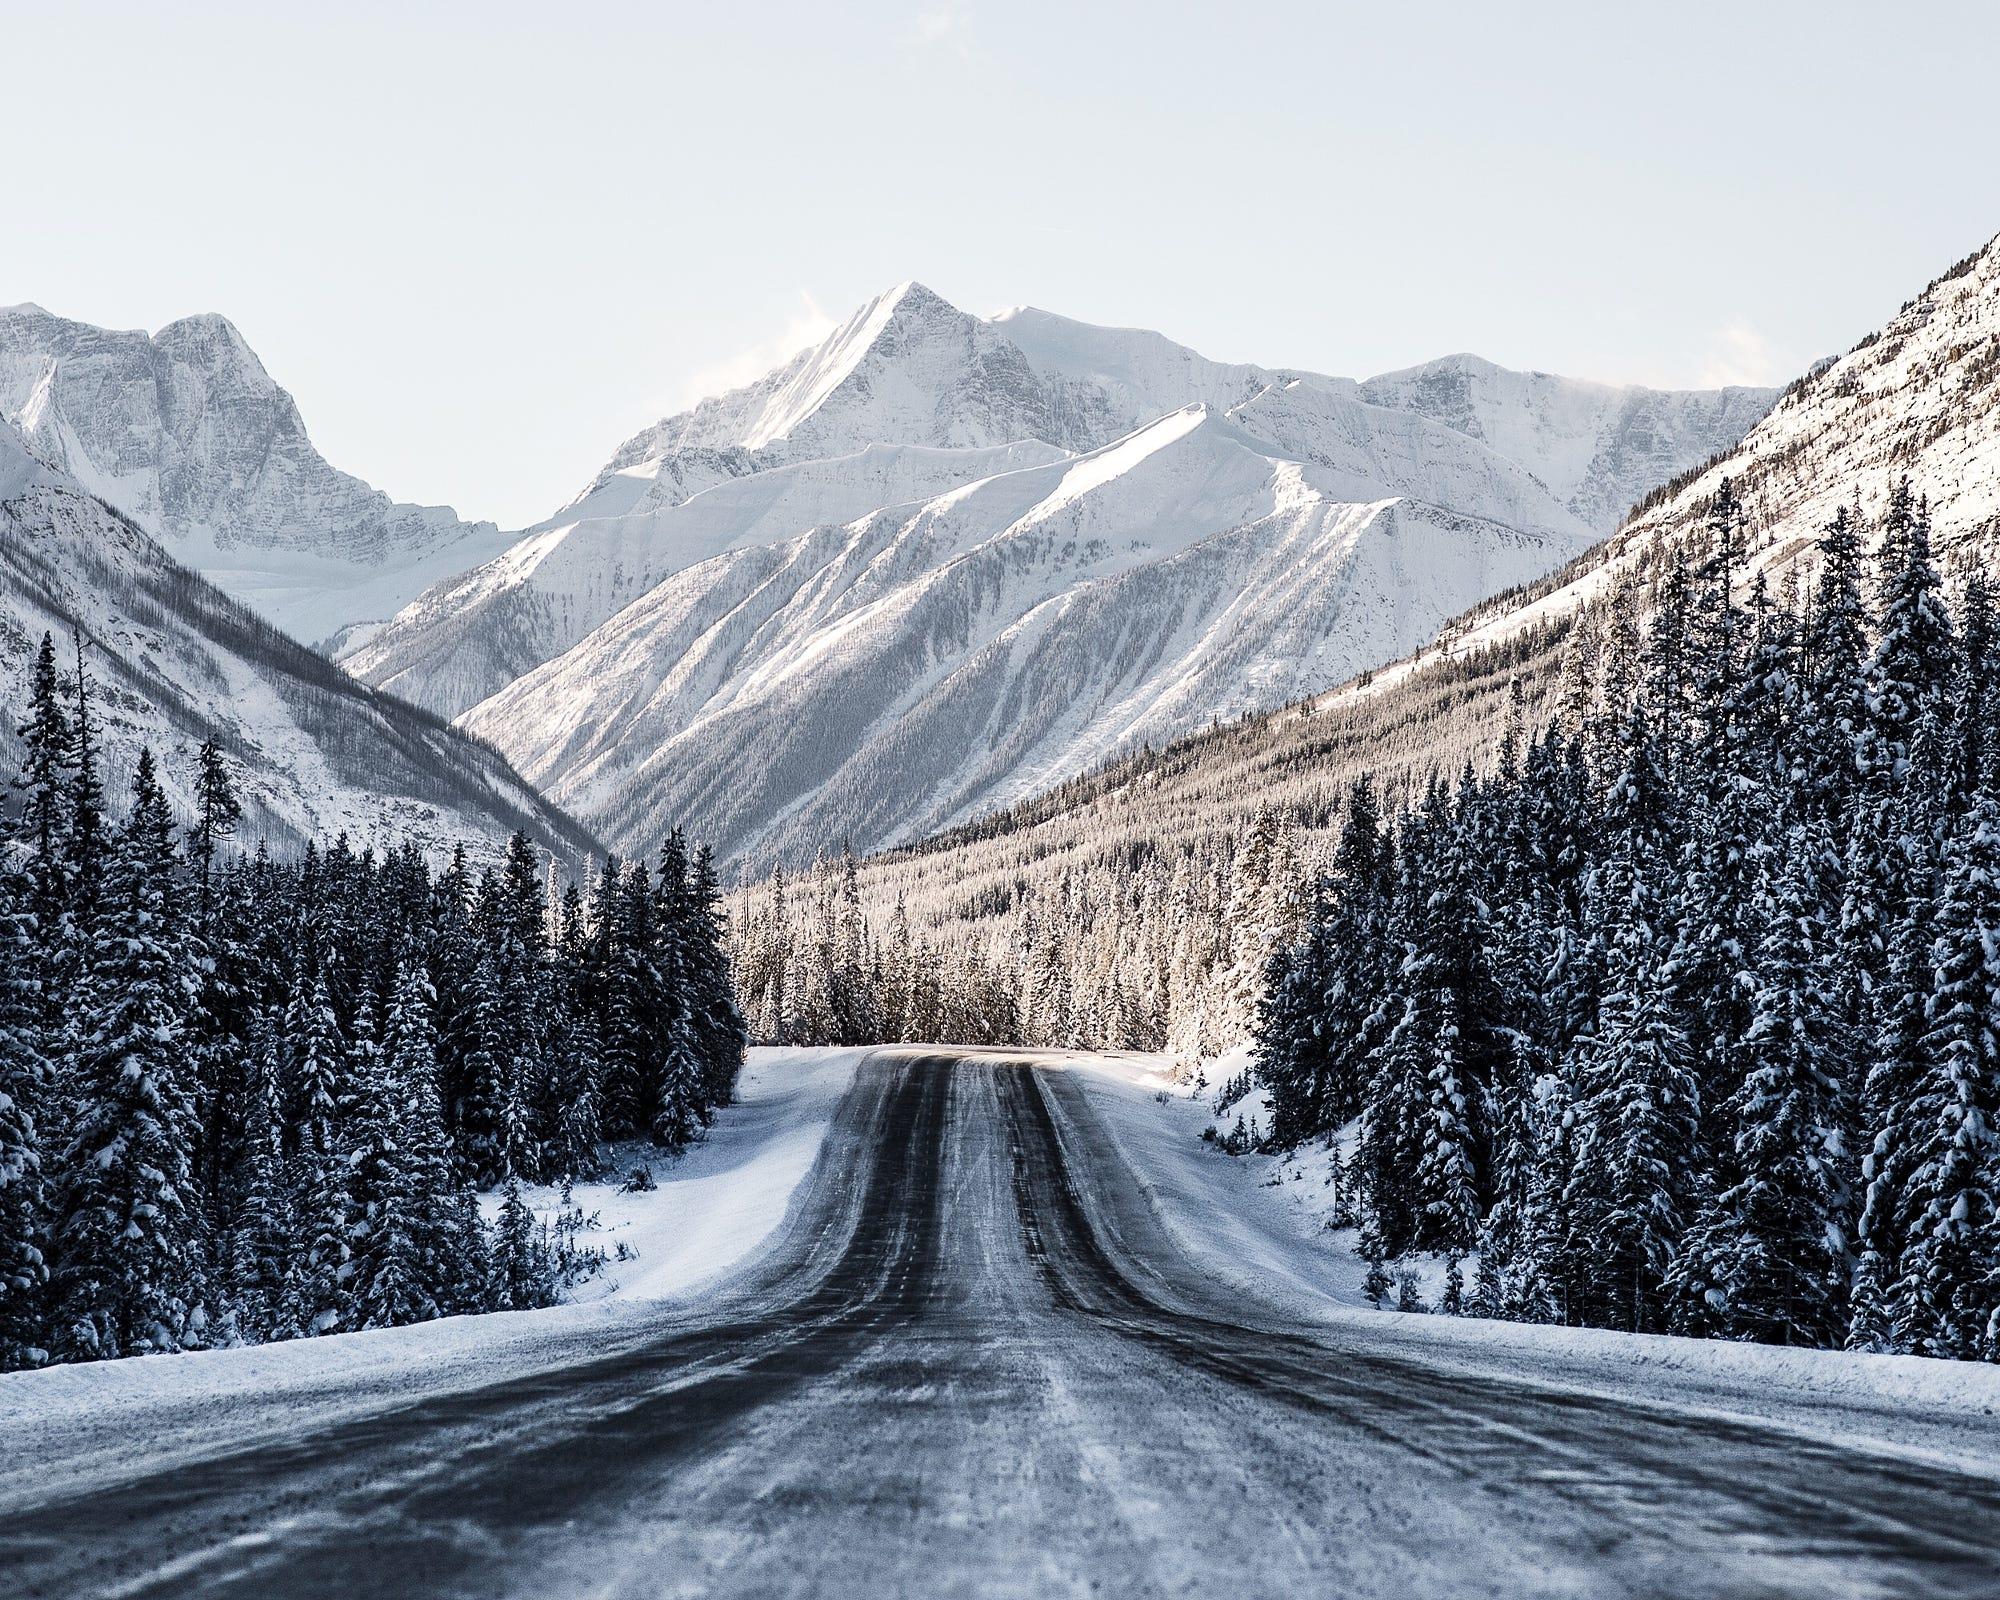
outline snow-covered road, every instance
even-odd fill
[[[1283,1261],[1219,1173],[1147,1142],[1173,1112],[1124,1076],[1006,1060],[884,1052],[862,1062],[774,1236],[707,1297],[555,1313],[509,1369],[468,1370],[357,1405],[294,1406],[288,1431],[234,1441],[158,1410],[125,1472],[99,1448],[65,1449],[59,1389],[35,1438],[62,1471],[0,1473],[0,1591],[10,1595],[1067,1595],[1981,1595],[2000,1591],[2000,1470],[1979,1429],[1897,1438],[1862,1401],[1827,1400],[1810,1430],[1690,1379],[1680,1394],[1658,1364],[1621,1396],[1614,1363],[1558,1348],[1537,1374],[1533,1347],[1415,1332],[1447,1319],[1305,1313],[1268,1269],[1228,1273],[1189,1241],[1199,1207],[1223,1206],[1213,1236]]]

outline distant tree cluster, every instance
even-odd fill
[[[900,899],[885,917],[868,915],[853,857],[823,860],[803,881],[778,874],[736,903],[734,961],[753,1038],[770,1043],[817,1044],[924,1042],[1199,1052],[1236,1026],[1248,1028],[1274,924],[1306,902],[1285,887],[1298,879],[1295,832],[1267,810],[1223,850],[1160,851],[1115,871],[1060,872],[1014,886],[992,937],[980,930],[930,938],[917,933]]]
[[[1008,1041],[1050,1047],[1169,1051],[1187,1069],[1246,1039],[1270,950],[1296,936],[1335,840],[1348,779],[1373,766],[1385,801],[1421,793],[1429,767],[1466,755],[1489,759],[1509,716],[1510,682],[1525,681],[1528,717],[1543,716],[1574,621],[1566,616],[1443,659],[1334,710],[1308,704],[1254,716],[1136,755],[934,839],[856,863],[856,893],[866,972],[894,965],[905,938],[948,997],[940,1042]],[[781,894],[770,880],[733,891],[729,908],[741,958],[768,974],[779,951],[797,969],[810,952],[842,949],[818,935],[838,917],[837,858],[785,881]],[[759,1038],[780,1038],[775,1014],[751,1000],[745,1009]],[[793,1039],[824,1039],[810,1007],[792,1016]],[[772,985],[747,980],[745,989],[769,997]],[[779,903],[789,932],[775,937]],[[756,961],[753,943],[774,960]]]
[[[107,808],[91,686],[81,666],[65,675],[45,638],[29,686],[15,803],[0,821],[0,1368],[403,1324],[455,1312],[547,1304],[572,1264],[565,1240],[537,1223],[518,1187],[596,1172],[604,1140],[643,1136],[671,1149],[685,1144],[731,1096],[743,1049],[710,864],[671,837],[658,865],[608,863],[589,890],[545,882],[526,837],[516,834],[500,866],[474,874],[462,853],[440,873],[410,844],[381,859],[340,842],[285,862],[234,845],[240,810],[226,764],[212,744],[202,749],[192,818],[177,823],[148,752],[140,758],[120,821]],[[482,1222],[474,1190],[505,1189],[495,1223]]]
[[[1889,503],[1870,584],[1857,513],[1841,512],[1781,596],[1758,578],[1739,596],[1746,519],[1726,484],[1686,554],[1661,563],[1646,594],[1619,588],[1594,651],[1574,650],[1555,724],[1534,738],[1510,737],[1489,776],[1441,783],[1392,819],[1367,779],[1354,783],[1338,848],[1303,934],[1272,960],[1256,1033],[1281,1145],[1347,1131],[1343,1184],[1376,1268],[1412,1251],[1479,1256],[1467,1304],[1489,1316],[1948,1357],[2000,1359],[2000,633],[1986,574],[1968,570],[1950,604],[1933,559],[1926,509],[1904,482]]]

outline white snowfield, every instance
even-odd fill
[[[672,1162],[655,1161],[656,1190],[624,1196],[613,1183],[577,1187],[574,1201],[604,1224],[587,1242],[627,1246],[634,1257],[581,1286],[577,1303],[544,1310],[447,1318],[431,1323],[267,1345],[67,1366],[0,1378],[0,1512],[60,1474],[84,1486],[102,1475],[127,1475],[148,1462],[208,1453],[580,1358],[594,1346],[611,1348],[657,1321],[662,1304],[688,1306],[727,1275],[745,1269],[776,1234],[808,1173],[863,1051],[752,1050],[736,1102],[722,1111],[706,1139]]]
[[[434,588],[343,658],[355,673],[472,727],[619,849],[653,838],[667,817],[690,824],[728,861],[809,855],[827,837],[868,848],[903,841],[1040,790],[1125,749],[1320,691],[1420,643],[1469,604],[1542,575],[1588,547],[1644,489],[1739,437],[1773,398],[1765,389],[1672,394],[1514,372],[1462,355],[1365,381],[1210,360],[1151,331],[1095,327],[1029,308],[977,318],[917,284],[901,284],[767,378],[656,424],[628,441],[578,497],[491,562]]]

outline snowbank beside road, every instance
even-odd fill
[[[721,1111],[704,1141],[673,1160],[655,1159],[656,1189],[626,1196],[611,1185],[582,1186],[575,1195],[585,1213],[600,1210],[603,1232],[583,1235],[584,1242],[625,1243],[631,1256],[580,1288],[580,1302],[539,1311],[457,1317],[406,1327],[241,1348],[73,1365],[0,1376],[0,1435],[11,1447],[0,1455],[0,1511],[29,1485],[44,1499],[52,1471],[86,1486],[98,1468],[127,1474],[147,1458],[175,1459],[526,1372],[641,1337],[660,1317],[749,1267],[775,1237],[817,1155],[863,1051],[761,1049],[750,1052],[735,1102]]]
[[[1163,1056],[1090,1056],[1067,1061],[1161,1222],[1178,1244],[1251,1305],[1338,1331],[1360,1351],[1409,1358],[1514,1382],[1593,1392],[1625,1402],[1772,1422],[1825,1439],[1926,1455],[1978,1470],[2000,1472],[2000,1366],[1856,1354],[1376,1310],[1361,1291],[1367,1265],[1351,1249],[1352,1231],[1327,1228],[1324,1154],[1231,1157],[1200,1137],[1216,1119],[1207,1093],[1192,1096]]]
[[[666,1158],[641,1146],[630,1146],[609,1182],[574,1185],[571,1204],[598,1225],[578,1237],[579,1246],[602,1248],[610,1258],[602,1274],[578,1285],[574,1301],[678,1299],[742,1263],[776,1232],[795,1192],[817,1156],[835,1108],[852,1080],[860,1050],[758,1048],[750,1051],[735,1102],[723,1111],[708,1138],[677,1157]],[[551,1215],[562,1202],[556,1188],[527,1188],[523,1195],[539,1215]],[[625,1192],[623,1181],[633,1165],[646,1165],[659,1187],[649,1191]]]

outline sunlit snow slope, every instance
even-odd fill
[[[800,858],[841,837],[863,848],[904,840],[1048,786],[1121,750],[1323,689],[1412,647],[1474,601],[1543,575],[1584,549],[1652,484],[1734,442],[1770,402],[1766,390],[1668,395],[1502,371],[1464,357],[1361,384],[1307,373],[1213,362],[1152,332],[1094,327],[1026,308],[981,320],[905,283],[759,383],[702,404],[631,439],[572,503],[490,563],[435,587],[345,659],[361,677],[452,716],[502,747],[525,773],[626,851],[650,849],[669,820],[684,820],[730,860]]]

